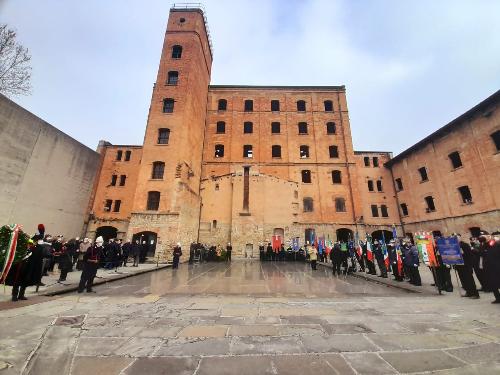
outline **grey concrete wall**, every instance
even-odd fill
[[[61,234],[70,237],[82,235],[83,224],[94,180],[99,167],[100,155],[29,112],[0,94],[0,225],[16,223],[23,225],[27,233],[34,233],[39,223],[46,225],[47,232],[54,235]]]

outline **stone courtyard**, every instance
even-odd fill
[[[461,298],[457,293],[440,296],[432,292],[414,293],[350,276],[338,278],[331,275],[329,267],[321,267],[313,273],[306,263],[261,263],[253,261],[236,261],[232,263],[182,264],[178,270],[166,269],[105,284],[96,288],[97,294],[68,294],[57,297],[47,297],[38,303],[11,309],[0,307],[0,374],[166,374],[388,374],[411,373],[468,374],[500,374],[500,315],[497,305],[492,305],[487,294],[477,301]]]

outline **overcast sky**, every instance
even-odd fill
[[[386,150],[398,153],[461,114],[500,88],[500,0],[417,0],[413,1],[391,0],[208,0],[204,2],[214,45],[212,84],[285,85],[346,85],[354,146],[358,150]],[[17,30],[19,41],[32,52],[33,92],[31,96],[14,98],[16,102],[58,128],[94,149],[101,138],[116,144],[142,144],[152,87],[156,76],[164,33],[171,3],[163,0],[0,0],[0,21]]]

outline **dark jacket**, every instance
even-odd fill
[[[492,241],[489,243],[485,243],[483,250],[484,258],[484,268],[487,284],[489,289],[500,289],[500,242],[496,241],[497,242]]]
[[[35,245],[30,252],[31,255],[26,259],[13,265],[12,266],[7,276],[5,283],[11,286],[15,284],[26,287],[36,285],[40,282],[42,273],[43,258],[44,250],[42,245]]]
[[[178,258],[183,255],[182,254],[181,247],[177,246],[175,247],[174,248],[173,252],[173,256],[174,258]]]

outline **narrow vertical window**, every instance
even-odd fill
[[[367,181],[368,189],[371,192],[375,191],[374,190],[374,185],[372,180],[369,180]]]
[[[127,161],[130,161],[131,157],[131,151],[129,150],[128,149],[125,153],[125,159],[123,160]]]
[[[311,183],[311,171],[309,170],[302,170],[301,173],[301,177],[302,183]]]
[[[337,184],[338,184],[342,183],[341,172],[342,171],[336,170],[335,170],[331,172],[332,178],[332,183]]]
[[[300,151],[300,159],[309,158],[309,146],[305,145],[301,145],[300,148],[299,153]]]
[[[147,204],[147,210],[153,211],[157,211],[159,209],[160,197],[160,192],[156,191],[150,191],[149,193],[148,191]]]
[[[120,210],[121,204],[121,200],[115,200],[114,205],[114,207],[113,211],[115,212],[119,212]]]
[[[178,72],[176,71],[169,71],[168,73],[167,84],[170,85],[177,85],[178,81]]]
[[[373,217],[379,217],[378,206],[376,205],[371,205],[372,218]]]
[[[310,197],[304,197],[303,200],[303,211],[306,212],[313,212],[313,199]]]
[[[462,163],[461,158],[459,152],[456,151],[451,153],[448,156],[452,165],[453,170],[462,166]]]
[[[386,205],[381,205],[380,210],[381,208],[381,215],[382,217],[386,217],[390,216],[388,214],[388,210]]]
[[[109,211],[107,212],[111,211],[112,203],[113,201],[109,199],[108,198],[105,202],[104,211]]]
[[[272,158],[281,158],[281,146],[279,145],[272,145]]]
[[[154,161],[152,167],[152,179],[163,179],[165,166],[165,163],[160,161]]]
[[[279,134],[280,132],[280,122],[272,122],[271,125],[271,133],[274,134]]]
[[[117,175],[112,175],[111,182],[111,186],[116,186],[117,180]]]
[[[383,190],[382,181],[380,180],[378,180],[376,181],[377,189],[380,192],[384,191]]]
[[[216,133],[219,134],[224,134],[225,132],[225,122],[223,121],[218,121],[216,125]]]
[[[339,158],[338,147],[334,145],[330,145],[332,146],[329,146],[329,154],[330,158]]]
[[[168,144],[169,142],[170,133],[170,129],[166,128],[160,128],[158,131],[158,139],[157,143],[160,144]]]
[[[116,155],[116,159],[117,161],[121,161],[123,152],[122,150],[118,150]]]
[[[225,99],[219,99],[218,102],[218,110],[221,111],[226,111],[227,109],[227,100]]]
[[[126,175],[122,175],[121,174],[120,179],[119,185],[121,186],[125,186],[126,180]]]
[[[432,212],[436,210],[435,206],[434,199],[432,196],[428,196],[424,198],[427,206],[426,211],[428,212]]]
[[[408,216],[408,209],[406,204],[405,203],[401,203],[400,207],[401,207],[402,216]]]
[[[182,46],[178,45],[174,45],[172,48],[172,58],[176,59],[180,59],[182,55]]]
[[[253,149],[252,145],[244,145],[243,148],[243,157],[246,158],[252,158],[253,156]]]
[[[428,177],[426,168],[424,167],[422,167],[418,169],[421,178],[421,182],[423,182],[428,181]]]
[[[497,152],[500,151],[500,130],[497,130],[497,131],[493,133],[490,135],[495,146]]]
[[[244,166],[244,177],[243,196],[243,210],[247,212],[248,212],[249,208],[249,171],[250,167],[246,166],[245,168]]]
[[[472,196],[470,190],[468,186],[462,186],[458,188],[458,189],[461,196],[462,202],[466,204],[471,204],[472,202]]]
[[[333,102],[331,100],[327,100],[325,101],[324,102],[324,108],[325,112],[333,112]]]
[[[306,122],[299,122],[298,125],[298,133],[301,134],[307,134],[308,132],[308,127]]]
[[[215,150],[214,157],[216,158],[220,158],[224,157],[224,145],[220,144],[216,144],[215,146]]]
[[[296,102],[297,106],[297,111],[300,112],[305,112],[306,110],[306,102],[304,100],[300,100]]]
[[[404,190],[403,189],[403,186],[402,179],[400,178],[396,178],[395,181],[397,190],[400,191]]]
[[[253,110],[253,100],[245,100],[244,105],[244,111],[247,112],[252,112]]]
[[[167,98],[163,100],[163,113],[173,113],[174,109],[174,99],[172,98]]]
[[[326,126],[327,132],[327,134],[332,135],[332,134],[336,134],[336,126],[334,122],[327,122]]]
[[[373,157],[373,167],[378,167],[379,165],[379,161],[378,157]]]
[[[335,198],[335,208],[336,212],[346,212],[345,198]]]
[[[368,157],[364,157],[364,166],[369,167],[370,165],[370,158]]]
[[[251,122],[244,122],[244,134],[249,134],[253,133],[253,123]]]
[[[279,100],[271,100],[271,111],[274,112],[279,112],[280,110],[280,104]]]

